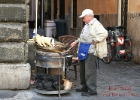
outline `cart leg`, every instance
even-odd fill
[[[61,98],[60,91],[60,67],[59,69],[59,91],[58,95],[59,93],[59,98]]]

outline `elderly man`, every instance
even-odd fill
[[[78,45],[78,58],[80,61],[80,79],[82,87],[81,89],[76,89],[77,92],[83,92],[82,95],[82,96],[86,96],[97,95],[97,86],[96,82],[97,72],[96,73],[97,67],[97,61],[98,57],[95,54],[96,50],[95,48],[97,43],[102,41],[105,40],[108,35],[107,31],[99,21],[95,18],[94,19],[94,14],[92,10],[90,9],[85,9],[82,13],[82,15],[78,17],[81,18],[83,18],[83,20],[85,23],[85,25],[82,30],[79,38],[71,44],[71,46],[75,46]]]

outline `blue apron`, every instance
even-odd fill
[[[81,60],[85,60],[86,59],[88,55],[88,51],[91,44],[84,43],[80,43],[79,48],[78,55],[78,59]]]

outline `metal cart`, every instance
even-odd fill
[[[36,88],[35,87],[35,92],[42,94],[58,94],[60,98],[61,96],[60,94],[68,93],[71,91],[69,90],[60,90],[60,69],[63,69],[64,74],[65,72],[66,58],[65,53],[61,53],[47,52],[42,51],[38,50],[36,50],[36,67],[39,66],[37,67],[48,68],[46,69],[51,68],[58,68],[59,70],[58,75],[59,73],[59,90],[57,91],[52,91],[40,90]]]

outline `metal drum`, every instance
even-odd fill
[[[65,57],[64,57],[60,55],[59,54],[59,53],[50,52],[36,51],[36,66],[38,66],[46,68],[61,68],[65,67]]]

